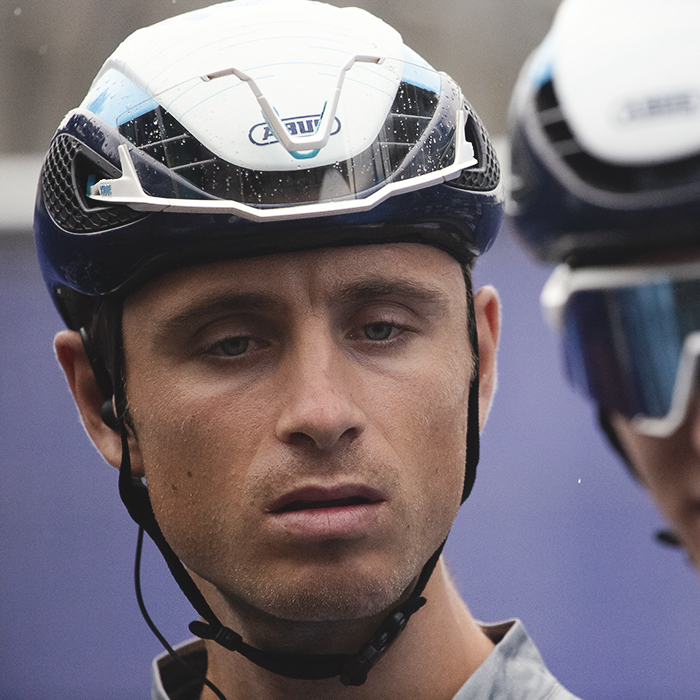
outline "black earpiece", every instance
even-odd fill
[[[101,408],[101,418],[104,424],[106,425],[111,429],[117,432],[119,431],[119,424],[118,419],[115,413],[112,399],[108,398],[103,404]]]
[[[105,400],[101,408],[101,417],[103,422],[111,429],[115,431],[119,431],[119,422],[114,410],[113,401],[113,385],[111,377],[103,361],[95,350],[86,328],[81,326],[79,333],[90,365],[97,384]]]

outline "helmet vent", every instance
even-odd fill
[[[67,134],[59,134],[52,143],[43,166],[41,176],[41,187],[46,208],[54,221],[64,230],[74,233],[91,233],[110,229],[141,219],[146,215],[124,206],[92,206],[86,196],[89,175],[95,175],[95,180],[117,177],[121,174],[115,167],[84,146],[75,138]]]
[[[574,137],[563,114],[554,90],[553,84],[551,80],[544,83],[536,94],[536,104],[539,123],[553,147],[560,156],[565,157],[580,152],[581,150]]]
[[[485,128],[469,104],[465,102],[464,107],[468,115],[465,126],[465,139],[472,144],[477,162],[475,166],[464,170],[458,178],[447,183],[452,186],[467,190],[486,192],[494,190],[500,182],[500,166],[493,146]]]
[[[622,194],[633,194],[661,192],[684,187],[697,187],[697,183],[700,178],[700,154],[671,162],[652,165],[630,166],[614,164],[595,157],[584,151],[576,140],[562,112],[551,80],[544,83],[537,92],[535,100],[538,120],[542,131],[553,149],[568,166],[581,180],[597,189]]]

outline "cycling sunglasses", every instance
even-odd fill
[[[677,264],[573,269],[564,264],[556,268],[543,289],[541,303],[545,317],[551,326],[562,333],[567,371],[572,384],[593,398],[605,409],[622,414],[631,420],[638,431],[651,436],[668,437],[683,423],[696,385],[700,351],[700,262]]]

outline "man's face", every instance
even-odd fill
[[[612,425],[621,441],[624,449],[641,479],[668,520],[674,531],[686,548],[696,567],[700,570],[700,395],[697,390],[695,398],[691,404],[685,421],[675,433],[667,438],[650,437],[636,431],[631,421],[619,415],[612,415]]]
[[[146,477],[156,517],[171,546],[189,568],[215,586],[229,600],[289,620],[351,619],[376,614],[397,600],[447,534],[458,510],[464,473],[468,397],[473,360],[468,340],[465,286],[459,264],[444,252],[415,243],[331,249],[190,267],[160,278],[126,300],[123,318],[127,396],[135,433],[134,470]]]

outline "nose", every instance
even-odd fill
[[[313,341],[298,346],[290,355],[285,363],[286,382],[283,391],[283,404],[276,428],[277,438],[285,443],[300,446],[309,445],[321,450],[331,450],[335,447],[348,444],[355,440],[364,430],[366,419],[354,398],[358,391],[358,385],[349,366],[350,362],[330,338],[321,339],[317,336]]]

